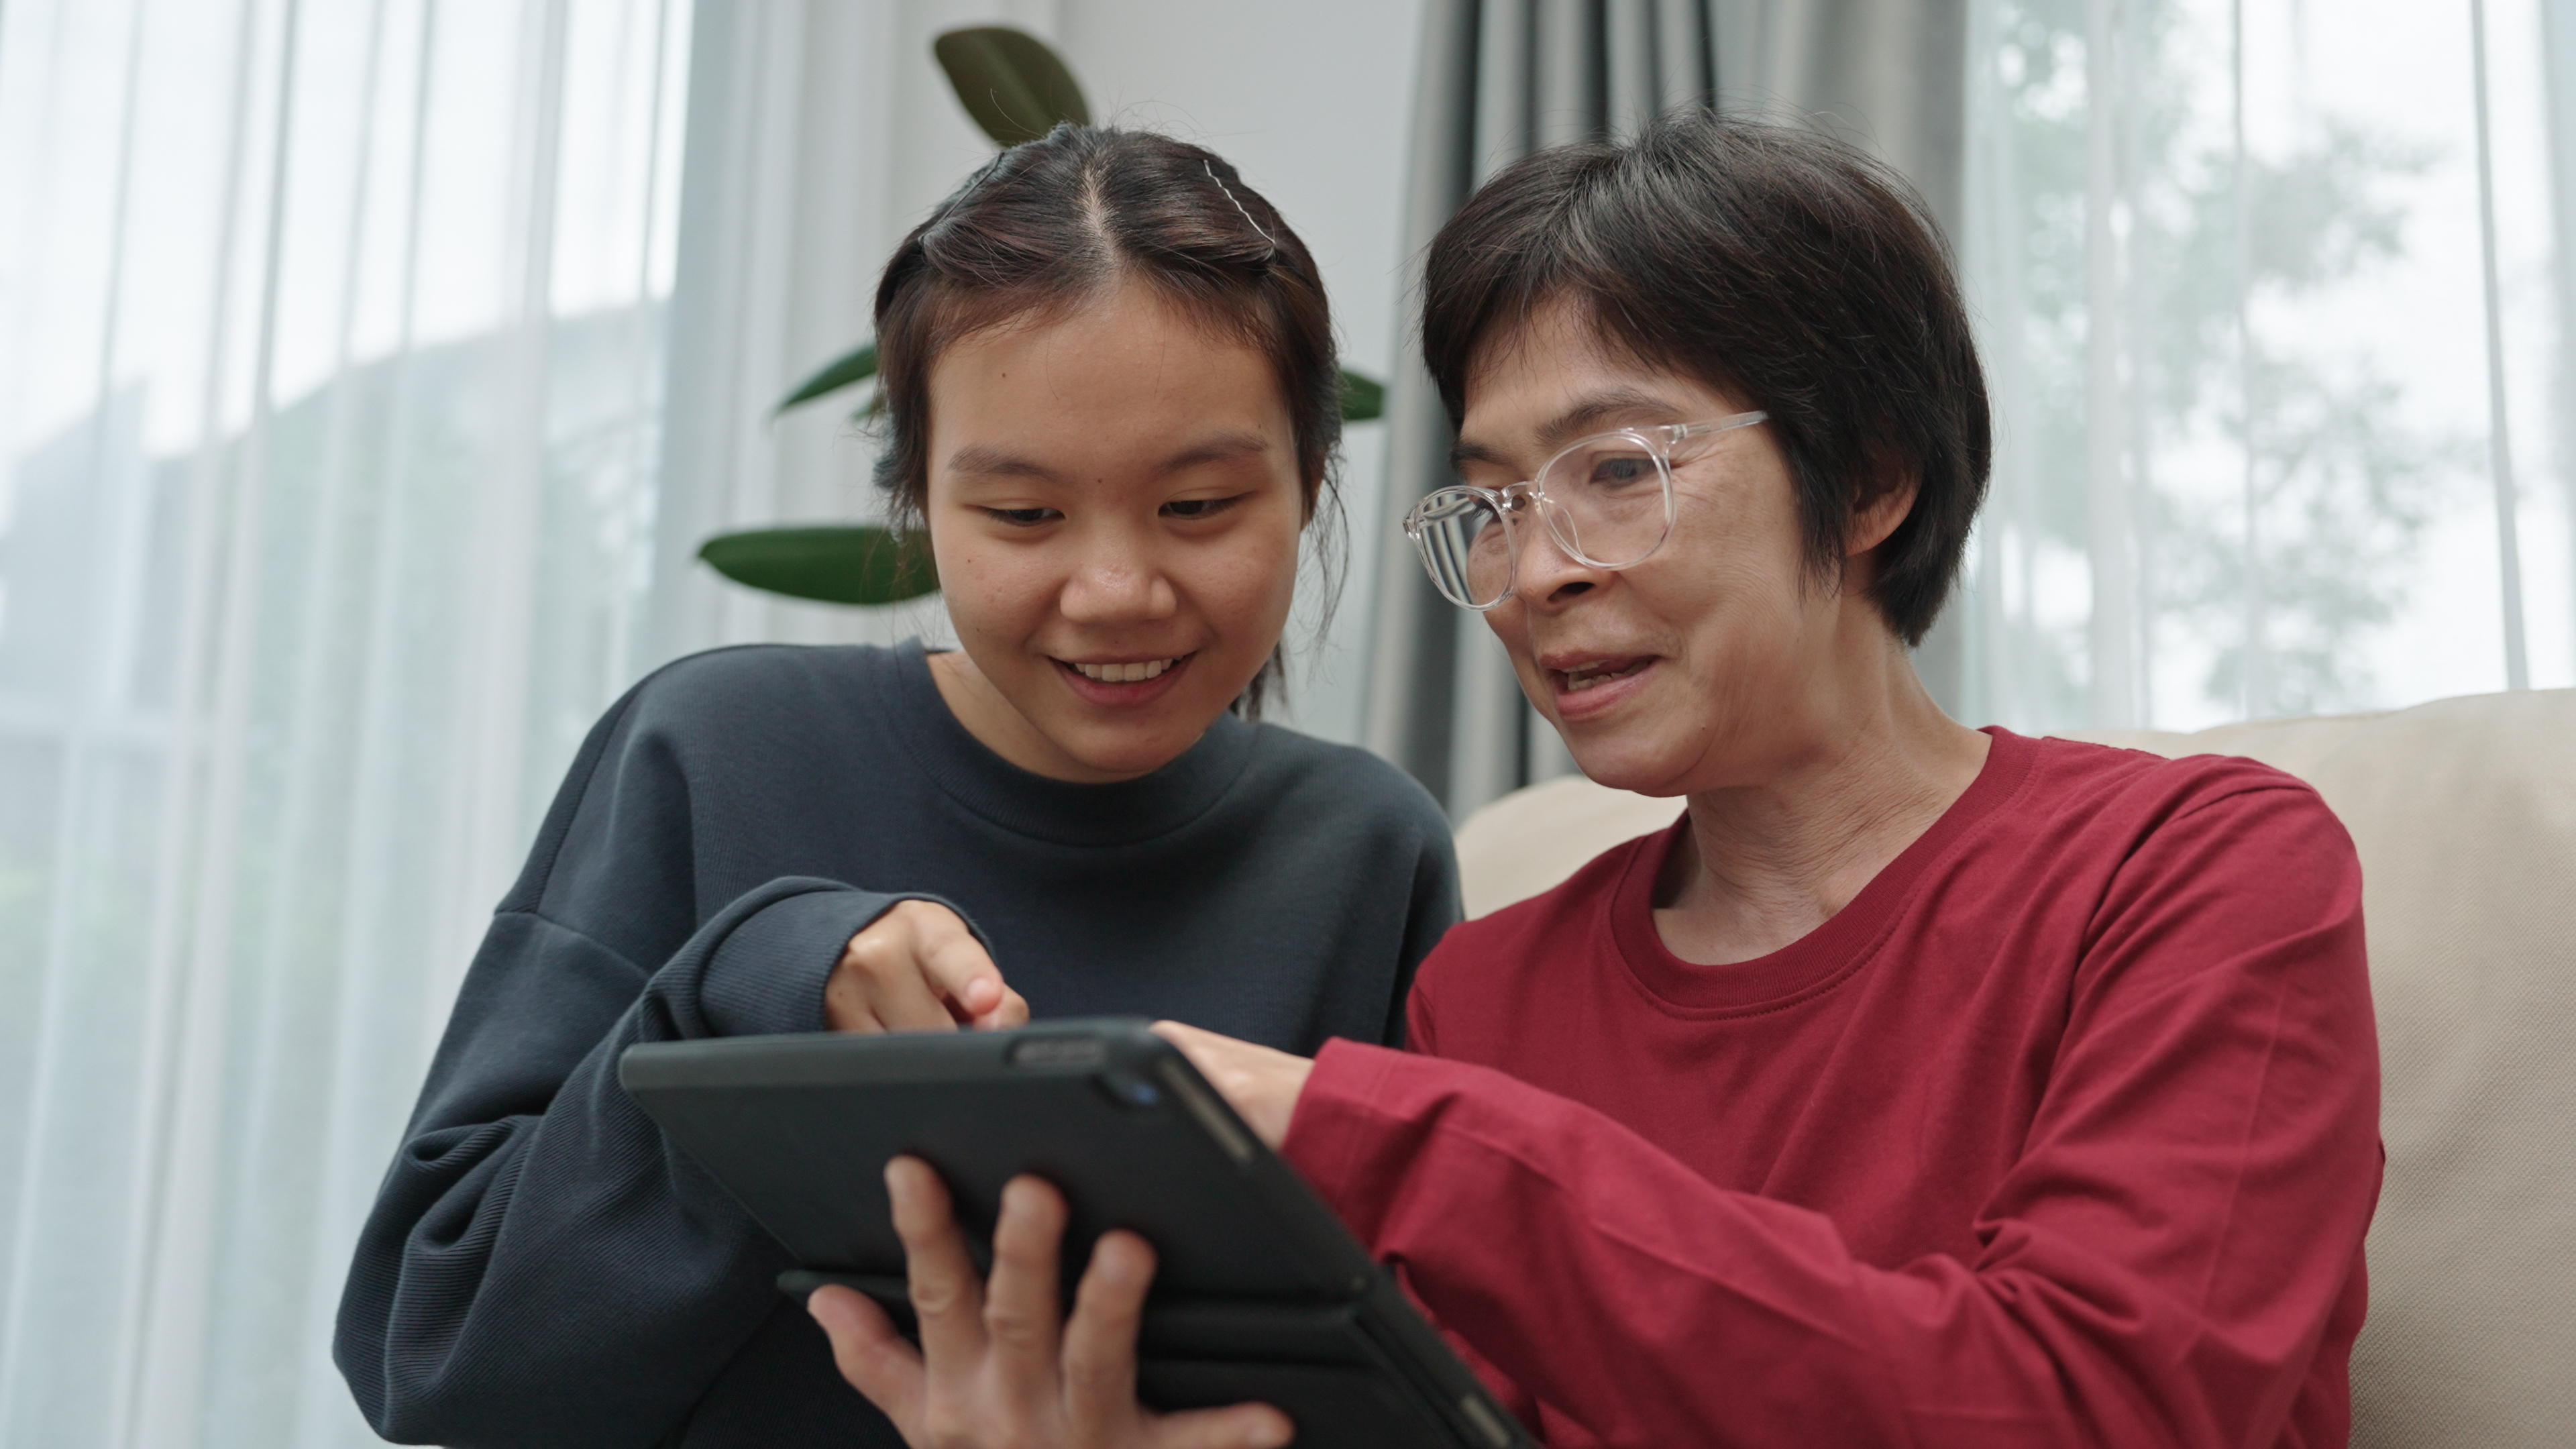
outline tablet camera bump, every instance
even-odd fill
[[[1162,1099],[1161,1090],[1151,1081],[1140,1075],[1122,1068],[1111,1068],[1098,1074],[1095,1080],[1101,1088],[1113,1101],[1126,1108],[1140,1110],[1158,1106]]]

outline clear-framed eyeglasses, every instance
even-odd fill
[[[1703,422],[1620,429],[1577,440],[1551,458],[1534,477],[1497,490],[1460,483],[1425,495],[1407,514],[1402,524],[1439,591],[1456,605],[1481,612],[1499,605],[1513,589],[1520,548],[1514,529],[1528,523],[1533,510],[1568,557],[1594,569],[1623,570],[1651,556],[1670,537],[1676,514],[1673,479],[1674,454],[1687,443],[1766,421],[1766,412],[1754,411]]]

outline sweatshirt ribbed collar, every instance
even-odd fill
[[[1003,828],[1035,839],[1071,846],[1127,846],[1162,835],[1202,815],[1222,799],[1250,762],[1258,728],[1229,712],[1221,715],[1188,751],[1159,770],[1134,780],[1108,784],[1079,784],[1053,780],[1013,765],[974,737],[955,717],[936,688],[923,641],[914,637],[891,650],[895,688],[879,691],[893,732],[936,785],[965,809]]]

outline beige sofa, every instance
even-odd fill
[[[2394,712],[2240,724],[2189,734],[2105,730],[2083,737],[2167,755],[2223,753],[2259,759],[2311,782],[2350,829],[2363,861],[2372,976],[2382,1044],[2387,1177],[2369,1242],[2372,1307],[2353,1365],[2357,1445],[2437,1449],[2532,1449],[2576,1444],[2576,689],[2456,698]],[[1469,914],[1480,914],[1552,886],[1601,849],[1674,820],[1680,803],[1625,794],[1572,777],[1527,788],[1480,810],[1460,828],[1458,845]]]

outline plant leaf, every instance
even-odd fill
[[[1348,368],[1341,371],[1341,416],[1345,423],[1376,420],[1384,414],[1384,384]]]
[[[871,341],[837,358],[809,377],[777,405],[773,413],[782,412],[874,377],[878,367],[877,349]]]
[[[790,597],[842,604],[873,605],[897,602],[937,591],[938,583],[926,533],[896,534],[880,526],[824,525],[752,530],[717,535],[704,542],[698,556],[727,578],[747,586]]]
[[[942,33],[934,40],[934,54],[971,119],[998,144],[1007,147],[1043,137],[1059,121],[1088,126],[1091,115],[1082,91],[1064,62],[1042,40],[1012,26],[958,28]]]

